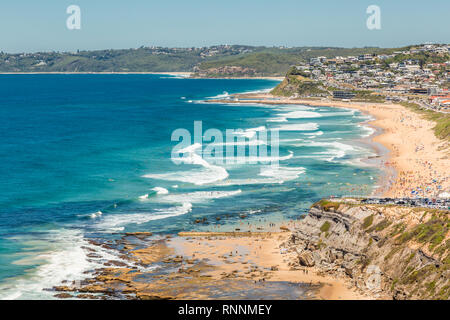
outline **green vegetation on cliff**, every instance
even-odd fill
[[[321,82],[317,82],[312,80],[308,78],[294,67],[288,71],[284,80],[271,91],[271,94],[278,96],[291,96],[296,95],[305,97],[306,96],[326,96],[330,94]]]
[[[328,200],[323,199],[313,204],[312,207],[314,207],[322,209],[325,211],[331,211],[332,208],[334,212],[335,211],[338,210],[338,209],[341,204],[342,203],[337,202],[333,202]]]
[[[324,272],[346,276],[360,289],[360,278],[370,282],[371,270],[379,268],[381,276],[378,290],[395,299],[421,299],[448,300],[450,296],[450,281],[448,275],[450,271],[450,239],[448,239],[450,228],[449,210],[445,210],[415,207],[415,208],[393,205],[359,203],[354,199],[324,200],[317,201],[312,207],[310,214],[304,219],[305,227],[299,226],[300,231],[293,237],[295,245],[313,242],[312,249],[304,249],[301,253],[301,257],[313,256],[319,257],[314,261],[316,267],[323,268]]]

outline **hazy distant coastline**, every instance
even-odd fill
[[[322,56],[329,57],[350,55],[390,53],[399,49],[370,47],[364,48],[308,47],[261,47],[242,45],[218,45],[209,47],[195,48],[179,48],[145,47],[134,49],[66,52],[8,53],[0,52],[0,73],[133,73],[146,73],[189,72],[210,77],[261,77],[284,76],[290,67],[301,61],[306,61],[312,58]]]

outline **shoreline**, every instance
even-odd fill
[[[380,173],[376,179],[376,182],[372,190],[371,196],[379,197],[383,196],[383,190],[386,186],[383,181],[394,179],[397,175],[397,172],[393,169],[388,167],[382,164],[389,160],[391,150],[381,143],[375,140],[376,137],[385,134],[385,129],[381,127],[375,125],[371,122],[375,121],[370,113],[366,111],[361,111],[362,115],[370,116],[372,119],[360,123],[361,126],[372,128],[374,131],[368,136],[361,139],[364,144],[368,146],[375,151],[376,156],[363,159],[361,161],[371,166],[374,166],[380,169]],[[350,110],[356,110],[351,108],[346,108]]]
[[[382,191],[380,195],[388,197],[411,197],[412,191],[417,190],[421,191],[420,196],[432,198],[438,197],[440,193],[448,192],[450,188],[450,177],[447,173],[450,163],[450,146],[448,142],[438,139],[433,132],[434,122],[424,119],[418,114],[398,104],[358,102],[351,102],[333,101],[328,99],[314,100],[280,98],[265,93],[261,94],[241,94],[231,95],[236,100],[207,100],[212,103],[268,104],[272,105],[283,104],[304,105],[322,107],[333,107],[357,110],[375,118],[365,124],[375,128],[379,128],[380,132],[375,132],[369,137],[374,145],[378,144],[388,150],[387,154],[381,156],[381,168],[385,173],[385,177],[380,177],[381,180],[386,179],[377,189]]]
[[[158,72],[117,72],[113,71],[97,72],[61,72],[0,72],[0,75],[53,75],[51,74],[60,75],[90,75],[88,74],[97,75],[116,75],[114,74],[122,75],[126,74],[139,75],[160,75],[177,76],[182,77],[188,79],[199,79],[222,80],[268,80],[281,81],[285,78],[281,76],[267,76],[245,77],[195,77],[191,76],[195,73],[189,71],[183,72],[168,72],[164,71]]]

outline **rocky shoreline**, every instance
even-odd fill
[[[404,207],[392,205],[371,205],[359,203],[357,199],[332,199],[319,201],[312,206],[308,215],[280,227],[280,232],[183,232],[177,235],[153,235],[147,232],[125,233],[118,239],[105,242],[90,241],[101,250],[109,250],[117,252],[117,260],[104,261],[104,267],[87,274],[85,280],[77,282],[65,281],[62,285],[47,289],[55,292],[55,298],[84,299],[319,299],[432,299],[449,300],[450,284],[449,231],[450,227],[449,212],[444,210]],[[98,259],[96,250],[90,248],[89,257]]]
[[[54,298],[77,299],[137,299],[141,300],[202,299],[235,299],[239,297],[246,299],[312,299],[321,286],[316,283],[295,283],[284,280],[271,279],[278,270],[278,265],[264,265],[253,260],[261,252],[256,252],[254,257],[248,257],[248,251],[255,243],[262,247],[262,251],[277,249],[279,243],[286,241],[290,232],[237,232],[223,233],[205,232],[184,232],[179,235],[156,238],[149,233],[142,232],[125,234],[119,239],[108,244],[92,243],[99,247],[119,251],[121,261],[108,261],[104,263],[105,267],[98,269],[87,275],[85,280],[77,282],[67,281],[61,285],[48,289],[55,292]],[[219,242],[219,245],[212,246],[213,241]],[[208,247],[216,254],[209,254]]]
[[[354,200],[323,200],[313,205],[309,213],[285,244],[287,249],[297,252],[296,258],[290,264],[294,266],[313,267],[324,273],[346,279],[359,291],[379,299],[437,299],[448,300],[450,291],[449,222],[449,212],[430,209],[374,205],[363,205]]]

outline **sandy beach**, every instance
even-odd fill
[[[125,235],[115,244],[120,246],[123,262],[109,261],[106,268],[97,270],[94,275],[80,282],[53,287],[56,298],[72,298],[71,292],[78,292],[77,298],[88,299],[98,299],[109,295],[147,300],[164,299],[188,300],[207,299],[227,299],[231,300],[244,299],[278,299],[301,300],[317,299],[332,300],[355,300],[376,298],[358,291],[347,282],[322,273],[314,268],[298,267],[296,251],[283,247],[291,234],[288,228],[294,228],[297,222],[292,221],[287,223],[278,232],[183,232],[175,236],[156,238],[145,232],[131,233]],[[136,271],[136,265],[146,265],[155,263],[164,265],[163,271]],[[106,245],[98,243],[99,248]]]
[[[282,232],[270,232],[231,234],[203,233],[185,233],[173,239],[171,244],[177,253],[189,259],[195,259],[206,260],[215,267],[205,274],[215,279],[224,279],[231,278],[237,280],[249,280],[255,283],[280,282],[302,283],[318,287],[315,298],[329,300],[345,300],[366,299],[370,298],[365,296],[349,287],[344,281],[322,274],[313,268],[295,268],[291,266],[293,260],[297,257],[296,253],[283,248],[283,243],[287,241],[290,235],[289,231]],[[295,222],[291,221],[287,225],[291,228],[295,228]]]

